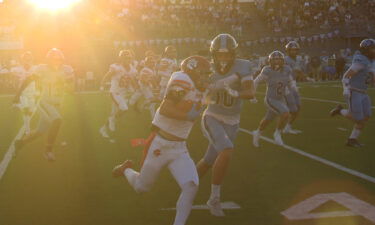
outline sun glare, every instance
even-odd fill
[[[29,0],[30,2],[39,8],[49,10],[54,11],[67,8],[78,2],[80,0]]]

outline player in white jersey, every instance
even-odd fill
[[[26,86],[20,95],[18,104],[15,105],[21,110],[25,129],[25,133],[27,136],[30,132],[30,126],[31,118],[37,107],[37,99],[38,93],[35,84],[35,80]],[[12,69],[12,73],[18,77],[22,83],[30,76],[36,71],[36,67],[33,63],[33,57],[31,52],[25,52],[21,57],[21,64],[18,66]]]
[[[155,72],[155,61],[153,57],[147,57],[144,61],[144,67],[140,70],[139,77],[139,81],[140,89],[142,93],[145,100],[144,104],[145,108],[146,106],[150,112],[151,116],[151,118],[153,118],[155,114],[156,101],[158,101],[158,97],[155,94],[154,90],[158,88],[159,84],[157,82],[157,78]]]
[[[138,88],[135,78],[137,72],[132,63],[132,56],[130,51],[126,50],[120,50],[118,58],[118,62],[110,65],[108,72],[105,75],[102,80],[100,89],[103,91],[104,90],[104,86],[107,80],[110,79],[110,90],[109,90],[112,101],[112,110],[108,119],[106,123],[100,128],[100,132],[103,137],[109,138],[108,129],[112,132],[114,132],[116,128],[116,120],[123,114],[128,110],[129,97],[134,91],[134,89]]]
[[[69,66],[63,64],[64,60],[64,55],[59,49],[53,48],[47,54],[47,64],[42,64],[37,67],[33,75],[28,77],[22,85],[18,93],[15,98],[15,102],[19,102],[21,94],[30,83],[35,82],[39,100],[38,99],[37,111],[40,116],[38,127],[15,142],[16,151],[26,144],[39,137],[43,134],[47,132],[47,140],[44,157],[50,161],[55,161],[55,156],[53,152],[53,147],[61,126],[62,117],[59,111],[64,93],[71,85],[74,78],[73,69]]]
[[[167,87],[166,94],[159,108],[156,113],[152,123],[154,128],[154,133],[150,136],[146,154],[140,173],[132,169],[132,162],[128,160],[112,169],[114,177],[125,176],[136,192],[140,193],[149,191],[162,169],[167,167],[181,188],[181,193],[176,206],[176,215],[174,225],[184,225],[190,213],[195,195],[198,189],[199,181],[198,175],[193,161],[190,157],[186,144],[186,140],[188,137],[195,121],[200,115],[203,109],[202,105],[204,93],[210,72],[210,65],[207,59],[200,56],[191,56],[184,60],[181,65],[182,71],[173,73]]]
[[[160,98],[162,99],[164,96],[167,85],[172,73],[178,70],[177,62],[176,58],[177,54],[176,48],[173,46],[167,46],[157,66],[157,73],[159,77],[160,75]]]

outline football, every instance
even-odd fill
[[[194,105],[199,109],[201,107],[200,104],[194,104],[194,102],[190,100],[183,100],[178,103],[177,104],[177,108],[186,113],[189,112]]]

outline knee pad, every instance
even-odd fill
[[[198,184],[197,184],[193,181],[189,181],[191,182],[188,182],[184,184],[183,184],[181,188],[183,192],[187,192],[192,194],[195,195],[195,194],[198,190]]]

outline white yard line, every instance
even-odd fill
[[[345,105],[348,103],[337,101],[329,100],[314,98],[305,97],[301,97],[302,100],[307,100],[319,102],[329,103],[340,104],[345,104]],[[373,109],[375,109],[375,106],[370,107]]]
[[[345,105],[348,103],[338,101],[330,100],[316,98],[304,97],[300,97],[300,99],[305,100],[307,100],[319,102],[328,103],[341,104]],[[255,92],[258,94],[265,95],[265,93],[261,92]],[[375,109],[375,106],[370,107],[373,109]]]
[[[345,167],[336,163],[330,161],[320,157],[314,155],[303,151],[294,147],[290,146],[284,144],[282,147],[285,149],[303,156],[319,162],[326,165],[337,169],[344,172],[363,179],[370,182],[375,184],[375,178],[359,172]],[[268,142],[275,144],[274,140],[263,136],[260,138]],[[248,134],[253,135],[253,132],[250,131],[242,128],[240,128],[240,132],[241,131]]]
[[[24,133],[25,132],[25,128],[26,127],[22,126],[18,133],[12,142],[7,151],[3,159],[0,163],[0,180],[1,180],[6,171],[7,168],[9,164],[12,159],[15,152],[15,149],[14,144],[15,140],[20,139]]]

